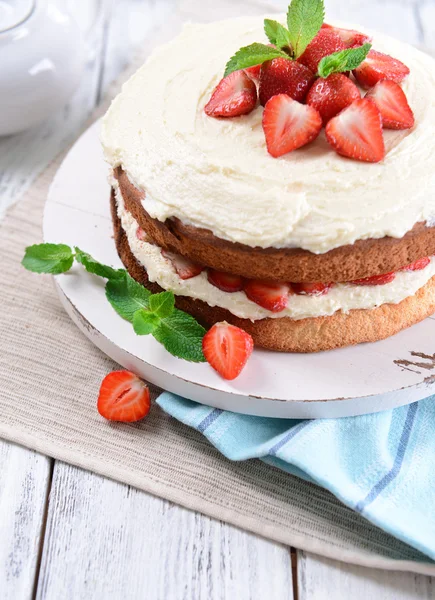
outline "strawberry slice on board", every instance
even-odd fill
[[[384,285],[390,283],[394,280],[396,276],[395,272],[389,272],[389,273],[378,275],[373,276],[361,279],[359,279],[349,282],[355,285],[366,286],[373,286]]]
[[[110,373],[104,378],[100,388],[97,405],[98,412],[105,418],[112,421],[133,422],[141,420],[149,413],[150,407],[150,393],[146,384],[133,373],[128,371],[123,370]]]
[[[409,68],[399,60],[378,51],[371,49],[366,58],[353,72],[356,79],[361,86],[366,89],[373,87],[380,81],[386,79],[391,80],[397,83],[401,83],[410,72]]]
[[[333,285],[331,282],[327,284],[319,282],[313,283],[292,283],[291,286],[294,292],[299,295],[322,296],[328,293]]]
[[[291,291],[290,286],[286,284],[260,280],[247,280],[244,285],[244,291],[249,300],[272,312],[280,312],[285,309],[288,303],[288,296]]]
[[[358,88],[350,78],[340,73],[334,73],[324,79],[318,78],[311,88],[306,99],[306,103],[314,108],[321,114],[324,126],[332,118],[355,101],[361,97]]]
[[[226,322],[221,322],[215,324],[205,335],[202,342],[203,353],[207,361],[224,379],[231,380],[235,379],[241,372],[245,366],[253,350],[254,345],[252,337],[248,333],[241,329]]]
[[[314,39],[310,43],[302,55],[297,60],[309,68],[313,73],[317,73],[318,66],[321,59],[334,53],[346,49],[347,47],[338,33],[332,29],[321,29]]]
[[[423,270],[424,269],[429,265],[431,261],[429,257],[424,257],[400,269],[400,271],[410,271],[410,272]]]
[[[314,80],[314,73],[305,66],[295,61],[288,59],[279,57],[272,60],[264,62],[261,68],[260,76],[259,95],[260,103],[263,107],[274,96],[280,94],[286,94],[295,100],[303,103]]]
[[[162,249],[161,253],[165,259],[169,260],[180,278],[183,280],[186,280],[198,276],[205,268],[187,258],[181,255]]]
[[[369,162],[380,162],[385,156],[385,149],[383,136],[381,115],[374,103],[369,100],[363,98],[355,101],[338,115],[329,121],[326,127],[326,137],[328,142],[340,155],[357,160]]]
[[[218,271],[217,270],[209,269],[207,272],[208,281],[213,285],[219,289],[225,292],[230,293],[238,292],[243,290],[243,280],[240,276]]]
[[[371,37],[355,30],[334,27],[334,26],[325,23],[322,25],[322,29],[333,31],[338,34],[341,39],[347,48],[354,48],[362,45],[366,43],[371,41]]]
[[[393,81],[389,80],[381,80],[364,96],[375,103],[381,114],[383,126],[384,128],[398,130],[409,129],[413,127],[415,122],[414,114],[408,103],[406,95],[400,85]]]
[[[322,119],[317,110],[310,106],[301,104],[284,94],[279,94],[271,98],[266,105],[263,114],[263,128],[265,135],[267,148],[269,153],[276,158],[303,146],[314,140],[320,133],[322,126]]]
[[[255,83],[242,69],[231,73],[222,79],[214,90],[210,99],[204,109],[207,115],[213,117],[233,117],[248,114],[255,108],[257,101],[257,89]]]

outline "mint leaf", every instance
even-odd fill
[[[235,71],[261,64],[266,61],[274,58],[281,57],[290,58],[286,53],[276,48],[271,47],[264,44],[254,43],[249,46],[244,47],[237,51],[233,57],[228,62],[225,69],[224,76],[226,76]]]
[[[157,294],[151,295],[149,298],[149,309],[156,315],[161,318],[165,318],[170,316],[173,313],[175,305],[175,297],[173,293],[168,291]]]
[[[123,278],[126,272],[124,269],[115,269],[109,266],[102,264],[97,261],[89,254],[81,250],[77,247],[75,247],[75,257],[78,262],[83,265],[86,270],[87,271],[98,276],[103,277],[109,279],[118,279]]]
[[[205,360],[202,349],[202,340],[206,331],[192,316],[174,308],[174,312],[168,317],[162,320],[159,326],[154,330],[153,335],[165,348],[168,352],[177,357],[193,362],[204,362]]]
[[[303,53],[308,45],[314,38],[320,30],[324,20],[325,13],[323,0],[292,0],[287,13],[287,22],[291,44],[295,58],[300,57]]]
[[[133,318],[136,311],[143,308],[149,309],[149,298],[151,294],[148,290],[138,283],[126,272],[123,277],[118,279],[108,279],[105,290],[107,299],[119,315],[128,321],[133,322]]]
[[[366,43],[359,47],[336,52],[323,58],[320,62],[318,68],[318,75],[324,79],[333,73],[337,73],[350,71],[358,67],[366,58],[372,46],[370,43]]]
[[[68,271],[72,266],[74,259],[74,255],[71,248],[64,244],[41,243],[43,244],[32,245],[26,248],[24,257],[21,263],[27,270],[37,273],[59,274]]]
[[[291,45],[290,35],[287,29],[278,22],[270,19],[264,19],[264,30],[266,35],[271,43],[275,45],[279,49],[286,47],[290,47]]]
[[[160,318],[155,314],[149,311],[142,309],[135,311],[133,318],[133,326],[134,330],[137,335],[146,335],[151,334],[160,323]]]

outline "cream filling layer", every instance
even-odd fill
[[[413,295],[435,275],[435,258],[432,258],[430,263],[424,270],[412,272],[398,272],[391,283],[379,286],[360,286],[348,284],[336,284],[325,296],[290,295],[286,309],[278,313],[274,313],[259,306],[247,298],[244,292],[228,293],[220,290],[208,282],[206,271],[188,280],[180,279],[170,261],[163,257],[160,247],[139,239],[136,234],[139,225],[130,212],[125,209],[124,203],[118,184],[114,180],[117,204],[117,211],[122,227],[126,234],[130,248],[135,258],[147,271],[149,280],[176,294],[204,301],[212,307],[216,306],[229,310],[233,315],[254,321],[266,318],[276,318],[289,317],[296,320],[312,317],[329,316],[340,310],[346,313],[354,309],[372,309],[384,304],[396,304]]]
[[[266,43],[262,18],[256,17],[185,26],[181,34],[171,42],[156,49],[145,65],[125,84],[104,118],[101,135],[106,159],[112,167],[122,166],[133,184],[146,193],[143,206],[149,215],[161,221],[177,216],[182,222],[211,230],[217,237],[253,247],[300,247],[317,254],[363,239],[389,236],[400,238],[418,222],[434,220],[435,210],[435,60],[410,46],[373,31],[373,47],[403,61],[412,71],[402,85],[416,118],[415,128],[404,131],[385,130],[386,158],[376,165],[340,157],[328,144],[323,131],[313,143],[277,159],[268,155],[262,125],[263,107],[258,106],[247,116],[229,119],[215,119],[204,114],[204,106],[222,76],[226,62],[241,47],[256,41]]]

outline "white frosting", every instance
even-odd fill
[[[183,280],[178,276],[170,261],[162,256],[160,247],[139,239],[136,234],[139,224],[125,207],[117,182],[114,181],[119,217],[123,228],[126,233],[130,248],[137,261],[147,270],[150,281],[158,283],[163,289],[172,291],[176,294],[202,300],[211,306],[218,306],[226,309],[236,316],[254,321],[265,318],[289,317],[296,320],[310,317],[329,316],[340,310],[346,312],[355,309],[372,309],[386,303],[397,304],[407,297],[413,295],[435,275],[435,258],[431,258],[431,262],[424,270],[412,272],[399,272],[391,283],[378,286],[360,286],[349,284],[336,284],[325,296],[290,295],[287,308],[277,314],[261,307],[248,299],[244,292],[226,293],[209,283],[205,272],[191,279]]]
[[[122,166],[133,183],[147,194],[143,205],[151,216],[161,220],[176,216],[185,223],[207,228],[220,238],[259,247],[300,247],[318,254],[363,238],[401,237],[418,222],[434,218],[435,209],[435,61],[412,47],[382,35],[374,34],[374,47],[404,61],[412,71],[403,86],[416,118],[416,125],[411,131],[385,131],[387,156],[380,164],[369,164],[339,157],[327,144],[323,132],[314,143],[278,159],[268,155],[261,123],[263,109],[259,106],[249,115],[231,119],[217,119],[206,116],[203,108],[221,77],[227,60],[237,49],[254,41],[265,41],[262,18],[246,18],[201,25],[187,25],[174,41],[157,49],[143,67],[126,83],[104,118],[101,137],[106,158],[112,167]]]

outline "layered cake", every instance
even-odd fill
[[[265,37],[263,18],[242,18],[205,25],[187,25],[174,41],[157,49],[143,67],[126,83],[104,118],[101,139],[111,171],[111,204],[117,250],[130,275],[152,291],[171,290],[176,296],[176,305],[208,326],[224,320],[249,332],[257,346],[279,351],[312,352],[383,339],[435,313],[435,100],[435,61],[418,50],[390,38],[353,27],[325,25],[299,57],[280,30]],[[237,53],[243,47],[265,53],[257,67],[254,55]],[[346,49],[359,49],[361,54],[343,55]]]

